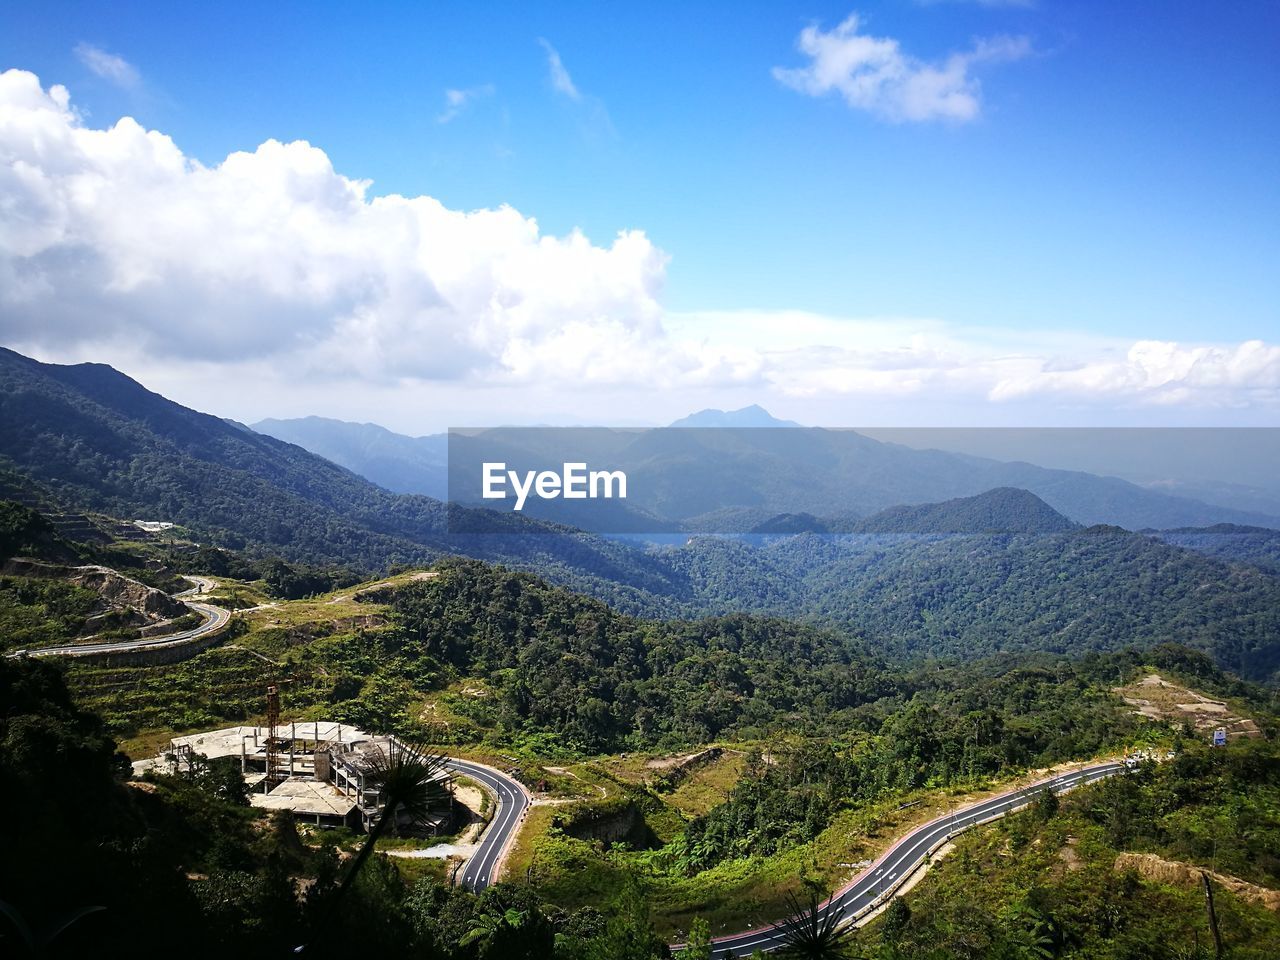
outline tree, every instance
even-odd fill
[[[335,891],[328,910],[322,912],[320,924],[324,925],[335,914],[381,838],[403,812],[414,823],[423,821],[448,798],[448,776],[445,766],[447,758],[418,744],[407,744],[392,738],[387,749],[377,748],[369,754],[363,765],[366,788],[376,788],[383,803],[383,808]]]
[[[630,879],[614,904],[602,934],[590,942],[585,953],[586,960],[664,960],[671,955],[665,941],[656,935],[653,929],[643,892],[635,879]]]
[[[816,883],[805,883],[808,890],[808,903],[804,903],[792,892],[786,896],[790,915],[780,923],[777,928],[785,945],[783,951],[785,955],[816,960],[835,960],[846,956],[846,949],[852,937],[852,927],[841,927],[843,916],[838,909],[822,908],[820,891]]]
[[[514,938],[518,938],[528,916],[526,912],[511,907],[503,911],[492,910],[482,913],[475,917],[469,930],[459,941],[459,946],[467,946],[475,943],[483,956],[493,951],[496,946]]]
[[[709,924],[704,918],[698,917],[692,921],[684,949],[681,954],[681,960],[712,960],[712,945]]]
[[[203,791],[219,800],[240,806],[249,806],[249,792],[238,759],[234,757],[219,757],[211,760],[202,754],[192,754],[189,774],[191,779]]]
[[[1059,797],[1047,786],[1038,793],[1034,805],[1036,817],[1043,822],[1047,822],[1058,812],[1060,805]]]
[[[882,937],[886,943],[897,944],[901,938],[911,920],[911,911],[909,906],[902,897],[894,897],[886,910],[881,930]]]

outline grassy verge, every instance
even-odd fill
[[[689,877],[665,871],[646,852],[606,848],[603,844],[569,836],[552,825],[549,817],[528,823],[520,841],[519,875],[527,873],[547,899],[563,907],[601,906],[620,891],[628,875],[642,877],[659,931],[665,936],[681,937],[696,916],[708,920],[713,934],[728,933],[775,921],[786,912],[786,895],[801,890],[801,876],[814,878],[833,891],[853,878],[865,863],[875,858],[905,832],[952,809],[1029,780],[1026,776],[973,790],[927,790],[886,798],[880,802],[842,810],[816,839],[771,857],[753,857],[730,860]]]
[[[866,956],[887,941],[903,956],[985,957],[989,956],[1210,957],[1214,951],[1199,870],[1210,862],[1184,862],[1186,869],[1148,877],[1125,867],[1119,856],[1129,844],[1116,844],[1106,825],[1106,805],[1095,802],[1099,788],[1089,786],[1066,797],[1058,813],[1046,819],[1025,811],[959,837],[952,855],[934,865],[908,895],[894,922],[884,915],[858,934],[851,954]],[[1274,945],[1280,942],[1280,914],[1215,882],[1214,901],[1226,956],[1248,960],[1274,957]],[[1167,848],[1160,852],[1174,858],[1187,855]]]

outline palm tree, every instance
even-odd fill
[[[839,909],[830,908],[822,912],[820,892],[815,884],[806,883],[809,895],[807,905],[802,903],[794,892],[788,892],[787,899],[790,915],[777,925],[784,944],[783,955],[814,960],[835,960],[846,956],[845,951],[852,937],[852,927],[841,927],[842,917]]]
[[[466,946],[473,943],[479,944],[481,955],[510,932],[520,930],[528,918],[528,913],[509,907],[506,911],[489,910],[473,920],[470,930],[459,939],[459,946]]]
[[[378,747],[367,754],[361,766],[366,789],[376,788],[383,807],[370,829],[366,839],[349,865],[326,910],[321,913],[321,927],[334,915],[382,836],[405,813],[413,824],[422,822],[448,798],[449,775],[446,768],[447,758],[417,743],[404,743],[394,737],[389,740],[387,748]],[[295,949],[295,953],[303,953],[304,945]]]
[[[0,900],[0,913],[7,917],[22,943],[31,957],[44,957],[54,942],[70,928],[87,916],[106,910],[104,906],[90,906],[76,909],[59,918],[46,928],[38,930],[30,926],[19,910],[11,904]],[[0,932],[0,940],[5,939]]]
[[[383,807],[335,894],[335,904],[340,902],[389,826],[397,822],[401,813],[407,814],[411,822],[416,824],[425,821],[432,811],[438,809],[448,796],[449,775],[446,770],[447,758],[418,744],[407,744],[391,737],[386,750],[378,746],[365,757],[362,768],[366,790],[372,787],[377,789]]]

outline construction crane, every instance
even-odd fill
[[[280,707],[279,682],[267,685],[266,701],[268,734],[266,740],[266,754],[264,792],[268,793],[291,776],[293,769],[294,743],[292,737],[284,737],[280,735]]]

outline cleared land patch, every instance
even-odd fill
[[[1208,737],[1219,727],[1225,728],[1228,737],[1258,737],[1262,735],[1256,722],[1224,701],[1213,699],[1168,681],[1155,672],[1127,686],[1115,688],[1114,692],[1139,715],[1146,718],[1179,726],[1184,722],[1189,723],[1198,733]]]

